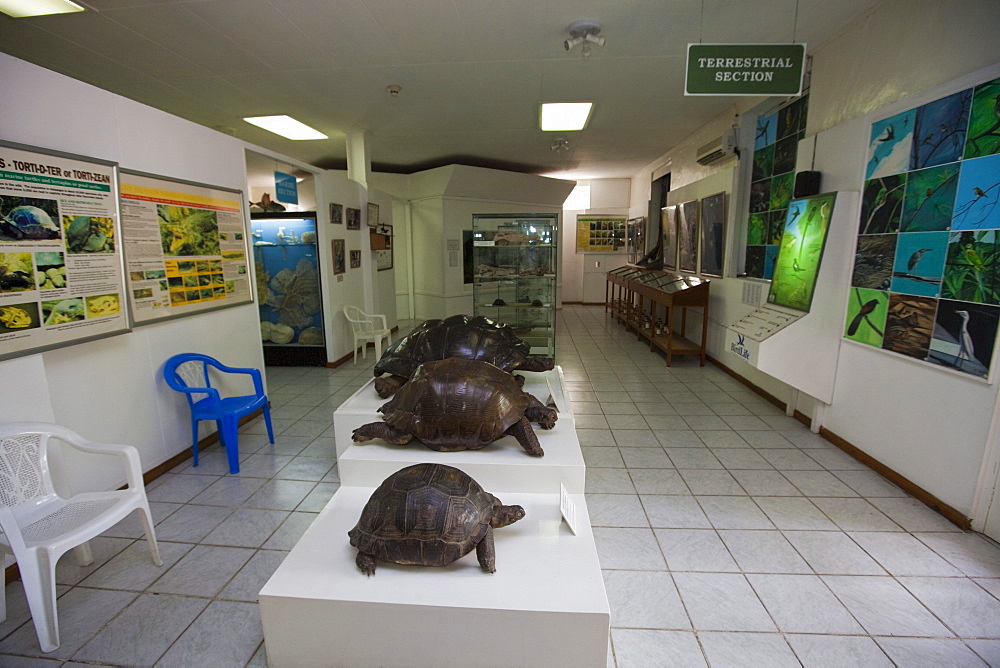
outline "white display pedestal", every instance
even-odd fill
[[[378,438],[363,444],[353,443],[351,437],[353,430],[367,423],[383,420],[377,409],[389,400],[378,398],[373,386],[374,379],[345,401],[334,413],[334,425],[340,477],[343,485],[376,487],[388,476],[406,466],[422,462],[447,464],[461,469],[477,480],[484,489],[532,493],[558,493],[561,482],[571,494],[583,494],[585,482],[585,464],[576,434],[574,419],[563,386],[561,368],[545,372],[517,372],[525,377],[524,390],[547,404],[555,404],[560,417],[552,430],[544,430],[534,425],[534,431],[545,454],[542,458],[528,455],[513,437],[505,436],[483,449],[454,452],[440,452],[432,450],[415,441],[403,446],[391,445]]]
[[[379,563],[374,577],[365,577],[355,565],[356,550],[349,545],[347,533],[355,525],[373,487],[342,487],[260,592],[260,605],[269,665],[273,667],[302,666],[605,666],[610,615],[584,495],[572,495],[577,511],[577,536],[561,520],[558,494],[517,494],[489,488],[504,504],[520,504],[526,509],[525,519],[495,532],[497,573],[483,573],[474,552],[446,567],[436,568]]]

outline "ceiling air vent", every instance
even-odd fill
[[[702,146],[698,149],[696,158],[697,162],[703,165],[707,165],[715,162],[723,158],[736,153],[736,133],[734,129],[728,129],[722,135],[710,142]]]

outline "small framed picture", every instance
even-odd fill
[[[330,203],[330,220],[331,224],[343,224],[343,205],[338,203]]]
[[[345,273],[345,239],[332,239],[332,245],[334,272],[335,275]]]
[[[348,230],[360,230],[361,214],[360,209],[347,207],[346,210],[346,226]]]
[[[350,250],[350,268],[360,268],[361,264],[361,250]]]
[[[379,223],[379,205],[374,203],[370,202],[367,205],[367,223],[368,227],[378,227]]]

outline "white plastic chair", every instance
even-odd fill
[[[12,554],[17,562],[37,635],[43,652],[51,652],[60,646],[56,604],[55,569],[60,556],[72,548],[81,566],[89,565],[94,560],[87,541],[113,526],[134,510],[139,509],[153,563],[162,566],[143,482],[138,451],[132,445],[110,445],[94,443],[63,427],[47,423],[0,423],[0,530],[0,553]],[[48,461],[48,443],[53,437],[83,452],[118,456],[123,460],[128,489],[115,491],[85,492],[67,499],[59,496],[53,488]],[[7,619],[3,592],[0,588],[0,621]]]
[[[376,356],[381,353],[383,337],[387,339],[387,346],[392,344],[391,332],[387,325],[386,316],[378,314],[368,314],[351,305],[345,305],[343,311],[345,316],[351,324],[354,338],[354,362],[356,366],[358,342],[362,341],[362,358],[366,359],[367,341],[375,342]]]

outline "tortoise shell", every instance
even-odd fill
[[[411,565],[443,566],[463,557],[475,548],[488,532],[495,507],[501,505],[497,499],[483,490],[475,480],[461,470],[446,465],[423,463],[404,468],[385,479],[372,495],[363,510],[357,525],[348,533],[351,545],[379,560]]]
[[[388,373],[406,378],[423,362],[454,357],[488,362],[505,371],[516,370],[530,354],[530,345],[517,336],[509,325],[483,316],[471,316],[459,314],[443,319],[427,320],[387,349],[373,369],[376,377]]]
[[[425,444],[449,444],[462,443],[473,449],[484,446],[503,436],[508,429],[522,418],[532,398],[522,390],[519,382],[514,376],[486,362],[453,358],[427,362],[419,366],[409,381],[394,396],[391,400],[379,408],[387,425],[410,434]]]

